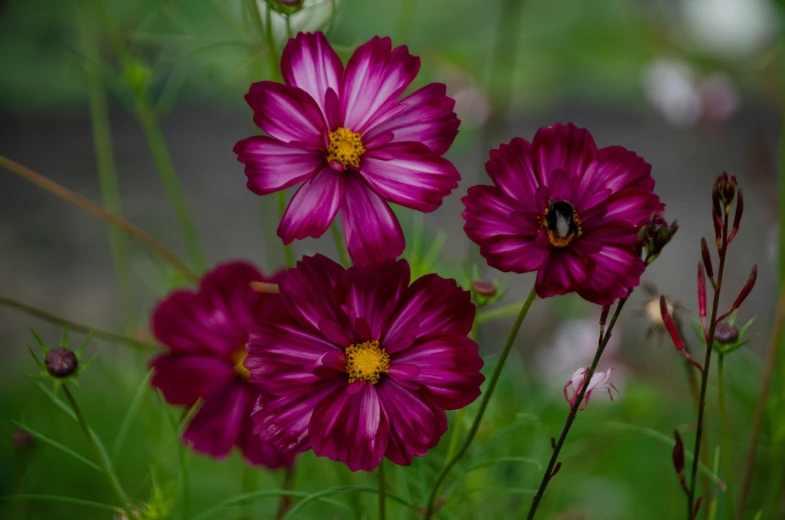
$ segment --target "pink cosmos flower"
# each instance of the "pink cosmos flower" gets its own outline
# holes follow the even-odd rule
[[[402,99],[398,99],[419,72],[420,60],[409,54],[406,45],[392,49],[390,38],[376,37],[356,49],[345,67],[323,34],[300,33],[288,42],[282,54],[281,69],[285,84],[264,81],[253,84],[245,98],[254,111],[254,122],[269,135],[251,137],[237,143],[234,150],[245,167],[248,188],[260,196],[302,183],[290,203],[279,225],[278,234],[285,244],[307,237],[321,237],[340,209],[349,254],[356,264],[394,260],[402,253],[406,243],[400,225],[387,202],[424,212],[434,211],[460,180],[457,170],[443,155],[454,140],[460,123],[453,110],[455,102],[445,94],[444,84],[431,83]]]
[[[251,372],[251,382],[273,395],[272,399],[260,398],[252,417],[261,438],[289,451],[303,451],[312,448],[317,455],[346,463],[350,470],[374,470],[385,456],[397,464],[409,465],[414,456],[425,456],[447,429],[445,410],[462,408],[477,399],[484,376],[479,372],[483,365],[476,343],[467,337],[476,311],[469,294],[452,281],[431,273],[410,283],[410,269],[406,260],[345,269],[322,255],[302,259],[280,284],[282,307],[287,315],[262,324],[251,331],[246,365]]]
[[[587,406],[592,393],[596,391],[607,390],[611,400],[613,400],[611,389],[619,391],[610,380],[613,368],[609,368],[606,372],[596,371],[593,375],[585,393],[583,405],[580,410],[584,410]],[[573,373],[570,380],[564,385],[564,398],[572,407],[582,387],[585,382],[586,368],[580,368]],[[572,396],[568,397],[568,387],[572,386]]]
[[[245,346],[250,326],[274,313],[279,304],[277,295],[259,293],[251,288],[251,281],[277,281],[278,277],[266,280],[254,266],[244,262],[230,262],[218,266],[204,276],[197,291],[179,290],[168,295],[153,311],[151,327],[154,335],[170,351],[153,359],[150,366],[155,370],[151,385],[161,390],[168,403],[175,405],[193,406],[200,398],[204,402],[183,434],[183,441],[196,451],[219,458],[227,455],[233,446],[237,446],[249,463],[274,469],[291,466],[294,455],[286,454],[253,435],[250,414],[255,403],[262,393],[257,387],[248,383],[249,371],[242,365],[247,353]]]
[[[464,228],[469,238],[478,244],[489,265],[502,271],[520,273],[537,271],[536,294],[542,298],[576,291],[586,300],[606,306],[627,295],[628,289],[638,285],[645,265],[635,250],[639,228],[648,223],[652,213],[661,212],[665,206],[653,192],[654,182],[650,174],[651,166],[633,152],[620,147],[597,148],[589,132],[570,123],[565,126],[560,124],[538,130],[532,142],[517,138],[490,153],[486,168],[494,186],[472,186],[463,200],[466,208],[462,215],[466,221]]]

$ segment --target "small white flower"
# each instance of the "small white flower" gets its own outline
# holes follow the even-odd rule
[[[599,371],[595,372],[592,377],[585,392],[583,405],[580,410],[584,410],[587,406],[592,393],[598,390],[607,390],[610,398],[613,400],[611,389],[619,391],[610,381],[613,368],[609,368],[606,372]],[[566,401],[573,406],[582,386],[585,382],[586,368],[580,368],[573,373],[571,379],[564,385],[564,396]],[[572,386],[572,397],[568,396],[568,387]]]

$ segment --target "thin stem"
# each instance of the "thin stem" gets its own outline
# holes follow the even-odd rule
[[[183,235],[191,264],[200,272],[205,269],[205,260],[196,228],[194,224],[176,171],[163,134],[158,123],[156,115],[146,93],[136,95],[136,111],[148,144],[168,197]]]
[[[774,316],[774,323],[768,346],[766,359],[764,363],[764,370],[761,383],[761,390],[756,403],[749,443],[746,454],[741,482],[740,498],[736,515],[737,520],[742,519],[752,480],[752,470],[754,465],[763,418],[768,400],[772,377],[775,365],[777,361],[778,348],[783,331],[783,326],[785,322],[785,275],[781,280],[778,302]],[[782,176],[782,181],[785,185],[785,172]],[[785,256],[780,263],[785,265]]]
[[[0,166],[22,177],[49,192],[99,217],[108,223],[122,230],[135,240],[144,245],[157,254],[183,274],[189,280],[196,282],[200,279],[187,265],[180,260],[163,245],[144,231],[120,217],[106,210],[101,206],[20,164],[0,155]]]
[[[731,442],[730,424],[728,420],[724,383],[724,355],[719,353],[718,360],[718,400],[721,420],[722,440],[722,456],[724,460],[725,468],[725,482],[727,486],[725,494],[727,500],[728,516],[731,516],[735,510],[733,496],[733,466]]]
[[[290,16],[288,15],[284,15],[285,20],[286,28],[287,41],[292,38],[292,33]]]
[[[378,500],[379,520],[386,520],[386,485],[384,471],[384,460],[382,460],[379,465],[377,469],[378,477],[378,486],[379,490],[378,495]]]
[[[140,350],[151,350],[160,348],[157,345],[137,340],[131,337],[105,331],[71,321],[12,299],[0,296],[0,305],[4,305],[30,315],[61,326],[67,326],[69,329],[74,330],[87,334],[92,333],[95,337],[107,340],[112,342],[124,344]]]
[[[516,319],[511,329],[498,361],[483,396],[479,409],[465,440],[453,458],[448,461],[442,469],[437,478],[427,504],[425,518],[429,520],[435,512],[438,491],[449,472],[468,450],[479,428],[485,411],[500,377],[502,370],[524,320],[531,306],[537,297],[533,286]]]
[[[92,70],[86,74],[93,140],[103,204],[111,212],[119,216],[122,212],[118,175],[114,153],[111,129],[108,112],[106,93],[101,77],[101,69],[103,62],[100,56],[97,40],[96,14],[90,8],[95,2],[86,2],[86,12],[82,18],[83,29],[81,33],[86,56],[94,65]],[[136,323],[132,293],[130,262],[126,238],[117,227],[109,227],[109,239],[118,289],[127,331]]]
[[[285,191],[282,190],[277,192],[278,210],[280,220],[282,220],[287,208],[287,204],[286,195]],[[292,244],[284,245],[286,264],[289,269],[295,267],[295,257]]]
[[[630,296],[618,300],[618,304],[605,333],[598,343],[598,347],[591,365],[584,375],[584,383],[581,388],[570,409],[566,421],[553,452],[548,465],[545,471],[537,492],[533,497],[533,501],[527,516],[527,520],[532,520],[535,516],[538,507],[549,483],[554,473],[560,452],[565,442],[570,429],[576,418],[586,392],[602,355],[611,337],[613,329],[622,309]]]
[[[107,454],[99,446],[84,418],[78,405],[67,385],[62,385],[62,389],[88,442],[92,447],[95,453],[97,460],[109,483],[120,502],[123,509],[131,516],[131,510],[128,499],[118,479],[113,470],[111,462]]]
[[[520,310],[523,302],[517,302],[485,311],[481,311],[478,313],[476,323],[479,325],[484,324],[505,318],[515,316]]]
[[[265,34],[267,41],[267,45],[270,56],[270,80],[274,82],[278,78],[280,71],[278,64],[278,58],[275,40],[272,28],[272,11],[269,3],[265,3],[266,7],[265,30]]]
[[[706,396],[712,351],[717,322],[719,301],[722,285],[727,249],[728,214],[724,215],[724,225],[722,230],[721,245],[718,253],[719,259],[719,267],[717,275],[716,288],[714,294],[709,332],[706,344],[706,353],[702,373],[696,433],[695,438],[694,457],[692,465],[687,506],[687,520],[692,520],[698,464],[700,457],[701,443],[703,436]]]
[[[242,474],[242,494],[247,494],[256,490],[258,480],[257,479],[257,474],[255,470],[251,465],[246,463],[244,466]],[[248,514],[243,516],[243,519],[250,520],[254,517],[249,510]]]
[[[348,253],[347,247],[345,242],[343,230],[337,220],[338,219],[334,219],[330,227],[332,235],[341,264],[348,269],[352,264],[351,259]]]
[[[280,520],[284,518],[286,514],[291,507],[292,501],[292,495],[282,495],[280,499],[275,519]],[[294,485],[294,478],[295,474],[294,465],[285,469],[282,489],[285,491],[289,491],[293,489]]]

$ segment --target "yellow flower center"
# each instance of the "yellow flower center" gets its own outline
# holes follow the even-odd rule
[[[547,232],[550,244],[556,247],[566,247],[573,239],[582,235],[581,221],[577,213],[569,202],[565,201],[551,201],[549,207],[545,209],[543,216],[538,218],[538,224],[545,228]]]
[[[231,358],[234,365],[234,369],[236,374],[246,381],[250,380],[250,371],[245,367],[243,363],[249,353],[245,347],[241,347],[241,348],[234,352]]]
[[[336,130],[329,133],[329,145],[327,151],[327,158],[328,162],[335,162],[347,167],[359,168],[361,157],[366,150],[363,145],[360,133],[354,133],[348,128],[340,127]]]
[[[347,359],[346,366],[346,370],[349,376],[349,383],[361,380],[374,384],[378,383],[382,373],[386,373],[390,366],[390,355],[380,346],[378,341],[370,341],[351,345],[346,349],[345,354]]]

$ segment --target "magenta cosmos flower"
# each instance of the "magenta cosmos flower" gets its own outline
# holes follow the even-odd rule
[[[279,285],[285,315],[251,330],[246,365],[251,372],[251,381],[274,396],[272,400],[260,399],[253,416],[259,436],[288,451],[303,451],[312,448],[316,454],[346,463],[351,470],[373,470],[385,456],[397,464],[408,465],[414,456],[423,456],[436,445],[447,428],[445,410],[462,408],[477,398],[483,378],[477,344],[467,337],[476,312],[469,295],[454,282],[430,273],[410,284],[410,270],[407,261],[353,267],[347,270],[322,255],[304,258]]]
[[[249,463],[273,468],[288,467],[293,463],[293,455],[286,454],[254,435],[250,414],[262,391],[248,382],[249,371],[242,365],[247,353],[245,346],[249,327],[273,313],[279,304],[278,295],[262,294],[251,288],[251,281],[267,281],[255,267],[242,261],[221,264],[204,276],[197,291],[178,290],[168,295],[155,309],[152,316],[152,330],[157,339],[168,348],[169,352],[152,359],[151,366],[154,370],[152,385],[161,390],[169,404],[191,406],[200,399],[204,401],[183,435],[184,442],[198,452],[217,457],[226,456],[233,446],[237,446]]]
[[[400,225],[387,202],[425,212],[435,211],[461,178],[454,166],[441,156],[447,151],[457,134],[459,122],[453,110],[455,101],[445,95],[445,85],[432,83],[402,99],[398,99],[418,73],[420,61],[403,46],[392,49],[390,38],[376,37],[356,49],[345,68],[323,34],[301,33],[289,41],[282,54],[281,67],[284,84],[267,81],[254,83],[245,97],[254,112],[254,122],[269,136],[254,136],[237,143],[234,150],[245,167],[248,188],[260,196],[302,183],[289,205],[278,227],[278,234],[286,245],[296,239],[322,236],[340,209],[348,251],[356,264],[396,259],[402,252],[406,244]]]
[[[586,300],[606,306],[627,295],[628,289],[638,285],[644,264],[635,249],[639,228],[647,224],[652,214],[663,210],[664,206],[653,192],[654,182],[651,176],[651,166],[633,152],[620,147],[597,148],[589,132],[570,123],[565,126],[558,124],[538,130],[532,142],[517,138],[491,152],[486,168],[494,186],[472,186],[463,200],[466,208],[463,214],[467,236],[481,246],[481,253],[492,267],[507,272],[524,273],[538,270],[535,293],[542,298],[576,291]]]

